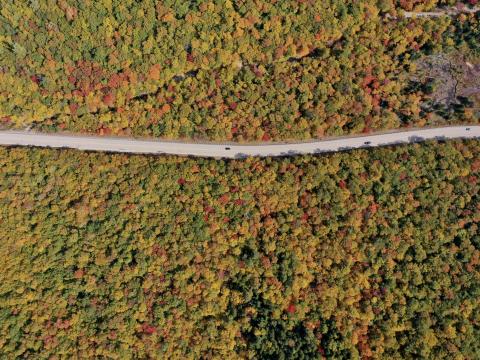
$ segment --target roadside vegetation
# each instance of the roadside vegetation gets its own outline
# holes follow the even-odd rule
[[[338,0],[320,1],[154,1],[114,0],[92,1],[61,0],[55,1],[3,1],[0,13],[0,121],[3,127],[32,127],[46,131],[66,131],[173,138],[247,141],[264,140],[307,139],[405,127],[479,122],[479,110],[468,97],[460,106],[448,108],[446,117],[427,105],[429,98],[422,89],[410,86],[418,59],[429,54],[443,54],[455,50],[463,53],[473,51],[464,45],[478,46],[478,14],[465,14],[435,18],[402,19],[402,11],[426,11],[455,3],[450,1],[382,0],[343,1]]]
[[[3,263],[0,273],[0,355],[5,358],[135,358],[196,359],[200,358],[251,359],[379,358],[474,359],[480,355],[480,236],[480,172],[480,141],[445,141],[387,148],[364,149],[318,157],[306,156],[278,159],[254,159],[225,161],[171,157],[126,156],[64,150],[0,148],[0,255]]]

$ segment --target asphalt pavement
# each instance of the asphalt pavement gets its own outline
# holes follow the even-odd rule
[[[301,142],[255,143],[209,143],[170,141],[150,139],[138,139],[122,137],[86,136],[71,134],[50,134],[27,131],[0,131],[0,145],[11,146],[26,146],[60,148],[68,148],[82,150],[139,154],[164,154],[221,158],[238,158],[250,156],[266,157],[273,156],[283,156],[341,151],[351,149],[409,143],[433,139],[476,138],[480,138],[480,125],[466,125],[464,126],[455,126],[432,128],[402,130],[391,132],[375,133],[362,136],[351,136],[335,138],[326,138],[317,141]]]

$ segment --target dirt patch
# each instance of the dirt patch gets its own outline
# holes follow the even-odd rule
[[[428,95],[427,98],[431,100],[431,103],[449,106],[463,102],[470,103],[472,107],[480,107],[480,59],[476,59],[476,61],[468,60],[460,54],[440,54],[425,57],[416,63],[416,70],[415,74],[412,78],[413,83],[418,84],[422,87],[422,91]]]

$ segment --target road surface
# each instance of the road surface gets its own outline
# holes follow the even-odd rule
[[[429,12],[414,12],[404,11],[403,16],[407,18],[418,17],[433,17],[448,16],[457,15],[463,13],[475,13],[478,11],[480,11],[480,7],[472,7],[474,8],[465,7],[461,9],[455,8],[456,7],[453,7],[445,9],[440,9],[435,11]]]
[[[424,17],[431,18],[429,17],[453,16],[458,15],[464,13],[468,13],[473,14],[480,11],[480,7],[475,7],[471,8],[469,7],[465,7],[461,9],[454,7],[445,8],[437,9],[433,11],[425,12],[421,12],[403,11],[402,16],[406,18],[419,18]],[[386,18],[393,19],[398,19],[398,17],[390,15],[391,14],[386,14]]]
[[[312,154],[326,152],[332,152],[356,148],[373,147],[421,141],[431,139],[480,138],[480,125],[466,125],[435,128],[413,129],[406,131],[396,131],[379,133],[362,136],[352,136],[336,138],[327,138],[323,140],[307,142],[242,144],[236,143],[193,143],[146,139],[136,139],[121,137],[106,137],[40,133],[25,131],[0,131],[0,145],[11,146],[27,146],[61,148],[69,148],[81,150],[127,153],[136,154],[164,154],[222,158],[240,158],[248,156],[266,157],[271,156],[285,156],[301,154]]]

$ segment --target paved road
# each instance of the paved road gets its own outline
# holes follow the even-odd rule
[[[478,9],[480,8],[466,8],[462,10],[452,9],[450,9],[442,11],[424,12],[405,12],[404,11],[403,16],[407,18],[420,17],[435,17],[448,16],[457,15],[463,13],[474,13],[480,10]]]
[[[355,136],[336,138],[329,138],[319,141],[290,143],[246,144],[226,143],[222,144],[216,143],[193,143],[113,137],[86,136],[58,134],[46,134],[23,131],[0,131],[0,145],[27,146],[62,148],[70,148],[82,150],[146,154],[164,154],[185,155],[220,158],[239,158],[247,156],[256,156],[265,157],[340,151],[348,149],[406,143],[431,139],[472,138],[480,138],[480,125],[470,125],[435,128],[413,129],[406,131],[385,132],[363,136]]]
[[[416,18],[424,17],[435,17],[448,16],[457,15],[463,13],[475,13],[480,10],[480,7],[472,7],[474,8],[464,7],[463,9],[459,9],[455,7],[448,8],[439,9],[429,12],[417,12],[403,11],[403,17],[408,18],[418,17]],[[394,17],[387,14],[387,18],[392,18],[396,19],[398,17]]]

